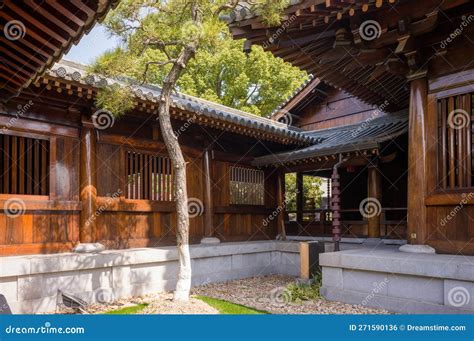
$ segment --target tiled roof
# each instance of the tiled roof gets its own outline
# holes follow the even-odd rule
[[[314,145],[296,150],[277,154],[272,154],[256,158],[253,163],[257,166],[276,165],[316,157],[348,152],[367,150],[379,148],[380,143],[390,140],[408,131],[408,119],[406,111],[393,114],[389,114],[371,119],[366,120],[357,124],[328,129],[307,132],[308,136],[312,137],[317,141]]]
[[[309,145],[315,142],[313,137],[308,135],[298,128],[263,117],[258,116],[206,100],[176,92],[172,97],[172,106],[176,108],[189,111],[197,114],[201,114],[213,119],[217,119],[240,125],[249,128],[260,130],[264,132],[279,136],[283,136]],[[56,77],[77,82],[98,88],[106,86],[108,84],[118,84],[122,86],[129,86],[123,79],[116,79],[106,78],[96,75],[88,74],[84,65],[79,64],[63,60],[53,66],[49,72],[49,77]],[[131,87],[135,96],[141,99],[154,102],[158,102],[161,91],[161,87],[154,85],[135,85]]]

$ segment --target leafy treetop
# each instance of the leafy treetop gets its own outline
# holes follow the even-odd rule
[[[177,90],[192,95],[259,115],[267,115],[295,90],[307,78],[305,73],[269,53],[264,52],[260,46],[253,46],[248,56],[243,51],[243,41],[233,40],[225,23],[219,19],[219,13],[232,10],[236,5],[236,1],[212,0],[194,1],[184,0],[153,1],[149,0],[123,0],[116,9],[108,15],[105,24],[110,33],[121,37],[123,44],[117,48],[102,55],[89,71],[112,77],[126,76],[140,83],[149,83],[161,85],[184,45],[191,40],[198,40],[199,47],[194,58],[190,61],[177,83]],[[98,106],[120,115],[134,106],[131,96],[126,90],[113,87],[101,92],[97,99]],[[264,19],[270,24],[277,24],[281,18],[281,10],[288,5],[286,0],[257,0],[250,3],[260,13],[265,13]],[[199,3],[201,23],[196,24],[190,16],[191,11],[185,9],[196,1]]]

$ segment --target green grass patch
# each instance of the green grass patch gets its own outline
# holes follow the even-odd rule
[[[219,311],[220,314],[232,314],[236,315],[255,314],[269,314],[269,312],[259,310],[248,307],[238,304],[233,303],[223,300],[213,298],[205,296],[197,296],[197,298]]]
[[[105,312],[105,314],[119,314],[124,315],[137,314],[143,310],[149,305],[145,303],[143,304],[139,304],[122,308]]]
[[[286,290],[288,291],[291,302],[295,302],[298,303],[304,301],[313,300],[321,298],[320,294],[320,290],[322,279],[321,274],[317,274],[313,279],[311,284],[292,283],[287,286]]]

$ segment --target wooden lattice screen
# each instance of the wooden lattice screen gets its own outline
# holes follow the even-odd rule
[[[239,167],[230,167],[230,204],[253,205],[264,205],[264,171]]]
[[[0,134],[0,146],[1,150],[0,165],[1,172],[0,175],[0,194],[35,195],[49,195],[49,153],[50,149],[49,145],[49,141],[23,137]]]
[[[473,176],[472,171],[473,167],[472,148],[474,127],[472,93],[440,99],[438,102],[438,161],[439,186],[443,189],[453,189],[468,188],[472,186],[473,180]]]
[[[171,161],[168,157],[161,156],[145,153],[140,153],[132,151],[127,151],[127,157],[126,172],[127,176],[126,191],[126,199],[143,200],[166,201],[173,201],[173,169]]]

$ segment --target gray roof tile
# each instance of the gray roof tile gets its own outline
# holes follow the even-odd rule
[[[313,137],[308,135],[298,128],[263,117],[258,116],[219,104],[192,96],[183,94],[178,92],[172,96],[172,105],[178,108],[187,110],[191,112],[226,121],[241,125],[253,129],[262,130],[282,137],[286,137],[308,145],[314,143]],[[98,88],[113,84],[118,84],[122,86],[129,86],[124,80],[124,78],[113,79],[87,73],[84,65],[62,60],[54,65],[48,74],[52,77],[57,77],[87,84]],[[146,84],[148,85],[137,85],[132,87],[135,96],[155,102],[157,102],[161,92],[160,86]]]
[[[357,124],[313,131],[306,132],[307,135],[312,137],[316,142],[314,145],[292,151],[268,155],[256,158],[253,163],[257,166],[276,165],[288,162],[298,161],[309,158],[334,154],[378,148],[381,143],[392,139],[408,131],[408,119],[406,111],[402,111],[395,114],[388,114],[363,121]]]

